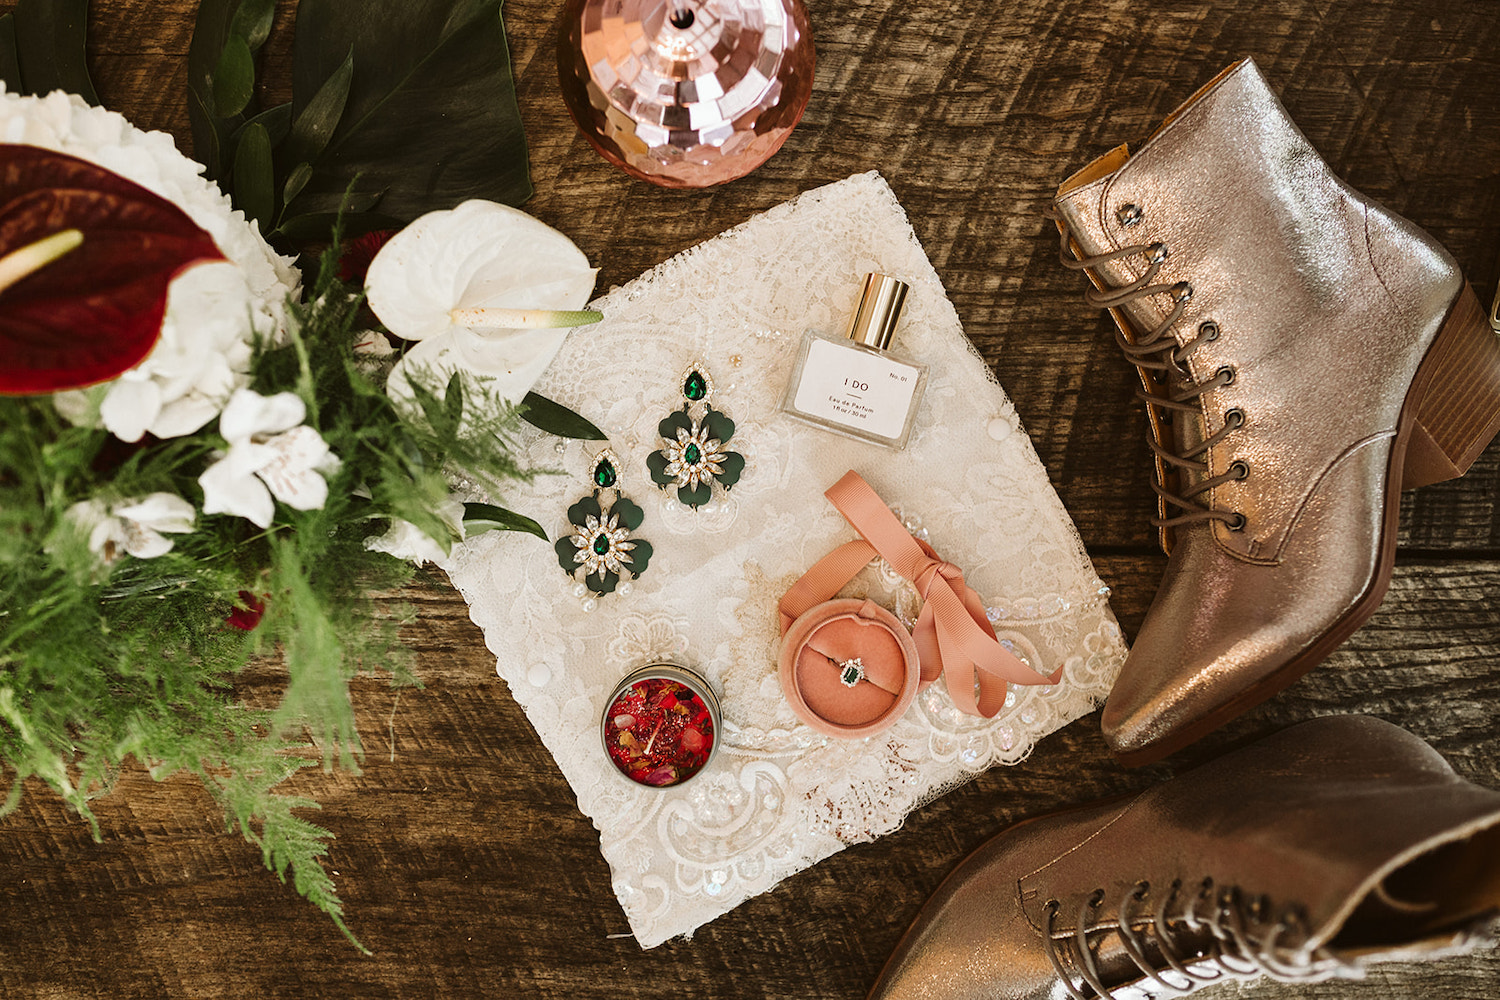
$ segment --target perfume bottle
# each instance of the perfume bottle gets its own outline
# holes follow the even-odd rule
[[[810,331],[804,336],[781,409],[792,417],[846,436],[900,450],[906,446],[927,378],[928,366],[911,362],[888,351],[909,286],[888,274],[866,274],[860,302],[843,337]]]

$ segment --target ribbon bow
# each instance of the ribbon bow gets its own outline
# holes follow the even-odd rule
[[[943,675],[951,700],[963,712],[991,719],[1003,705],[1007,682],[1025,685],[1057,683],[1062,668],[1047,677],[1037,673],[999,643],[978,596],[965,582],[961,569],[939,557],[930,545],[910,535],[866,481],[851,470],[824,493],[862,538],[839,546],[817,563],[786,593],[779,605],[781,630],[784,634],[797,617],[831,597],[878,554],[899,574],[914,584],[924,603],[912,634],[919,656],[921,682],[926,684]]]

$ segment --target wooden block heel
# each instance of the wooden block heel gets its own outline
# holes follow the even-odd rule
[[[1403,466],[1402,489],[1409,489],[1462,476],[1500,430],[1500,341],[1470,285],[1465,284],[1420,369],[1416,384],[1423,387]]]

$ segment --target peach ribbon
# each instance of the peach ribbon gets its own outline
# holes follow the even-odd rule
[[[870,486],[852,470],[824,493],[862,538],[843,544],[818,561],[788,591],[779,603],[780,627],[783,634],[802,613],[831,598],[878,554],[899,574],[914,584],[924,603],[912,634],[919,654],[921,682],[925,685],[942,675],[955,706],[966,713],[991,719],[1003,705],[1007,682],[1023,685],[1055,684],[1061,677],[1061,667],[1048,677],[1039,674],[999,644],[978,595],[965,583],[961,569],[939,558],[930,546],[910,534]]]

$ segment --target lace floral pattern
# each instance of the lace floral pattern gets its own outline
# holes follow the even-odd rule
[[[612,594],[585,614],[549,546],[522,534],[488,533],[458,547],[448,566],[509,685],[599,830],[615,891],[643,948],[688,932],[824,857],[897,828],[909,812],[996,763],[1020,763],[1041,737],[1095,707],[1108,690],[1126,651],[1106,594],[1006,397],[972,347],[894,196],[879,174],[869,173],[811,191],[673,259],[595,302],[605,321],[570,335],[536,390],[573,407],[603,427],[620,462],[620,488],[647,512],[639,533],[655,547],[652,564],[627,595]],[[1064,667],[1058,685],[1012,689],[994,720],[957,713],[940,684],[926,689],[896,726],[867,740],[845,741],[815,733],[790,713],[777,681],[777,601],[786,588],[820,556],[855,535],[821,493],[850,468],[859,472],[983,597],[1001,640],[1041,672]],[[912,285],[898,339],[901,352],[932,365],[928,389],[907,451],[894,453],[793,422],[777,409],[803,329],[841,329],[867,270],[897,274]],[[684,786],[665,790],[636,787],[615,772],[599,746],[599,718],[613,685],[628,671],[660,657],[683,662],[705,675],[723,697],[720,753],[708,771]],[[697,358],[707,364],[716,382],[714,403],[737,422],[733,445],[747,460],[733,491],[693,510],[652,484],[646,468],[661,417],[681,403],[679,373]],[[584,490],[594,448],[535,435],[525,439],[531,465],[565,469],[494,499],[539,519],[554,539],[567,528],[566,509]],[[910,621],[919,608],[915,593],[877,560],[847,590],[879,600]]]

